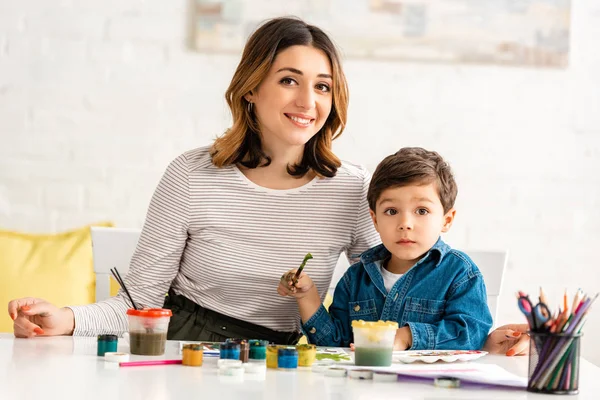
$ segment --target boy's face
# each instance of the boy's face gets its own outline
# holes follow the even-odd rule
[[[436,242],[442,232],[447,232],[450,228],[454,218],[455,212],[454,208],[445,213],[438,194],[435,183],[421,185],[415,185],[391,188],[382,192],[376,204],[376,212],[370,211],[375,227],[379,233],[384,245],[392,254],[395,263],[408,268],[415,264]]]

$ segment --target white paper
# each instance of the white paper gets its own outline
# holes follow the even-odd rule
[[[453,377],[468,382],[522,388],[527,388],[527,379],[511,373],[499,366],[491,364],[465,363],[451,364],[444,363],[442,364],[394,364],[388,367],[342,366],[348,369],[367,369],[375,371],[380,371],[396,373],[400,375],[429,378],[433,379],[437,377]]]

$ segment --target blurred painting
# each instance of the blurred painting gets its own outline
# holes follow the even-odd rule
[[[266,19],[278,16],[296,16],[320,27],[332,36],[347,58],[360,58],[436,62],[491,64],[547,68],[564,68],[568,66],[571,0],[283,0],[194,0],[194,45],[198,51],[240,53],[247,38]]]

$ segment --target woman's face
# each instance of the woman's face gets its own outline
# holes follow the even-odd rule
[[[256,90],[246,96],[247,100],[253,103],[253,112],[257,118],[263,143],[267,149],[273,150],[277,149],[286,150],[295,147],[302,147],[322,128],[330,113],[332,106],[332,70],[330,61],[323,51],[309,46],[292,46],[279,53],[266,77]]]

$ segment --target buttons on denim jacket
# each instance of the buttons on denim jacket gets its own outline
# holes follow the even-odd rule
[[[356,312],[360,311],[361,308],[360,305],[356,304],[354,307],[354,311]]]
[[[315,334],[316,332],[316,328],[314,327],[309,331],[311,334]]]

